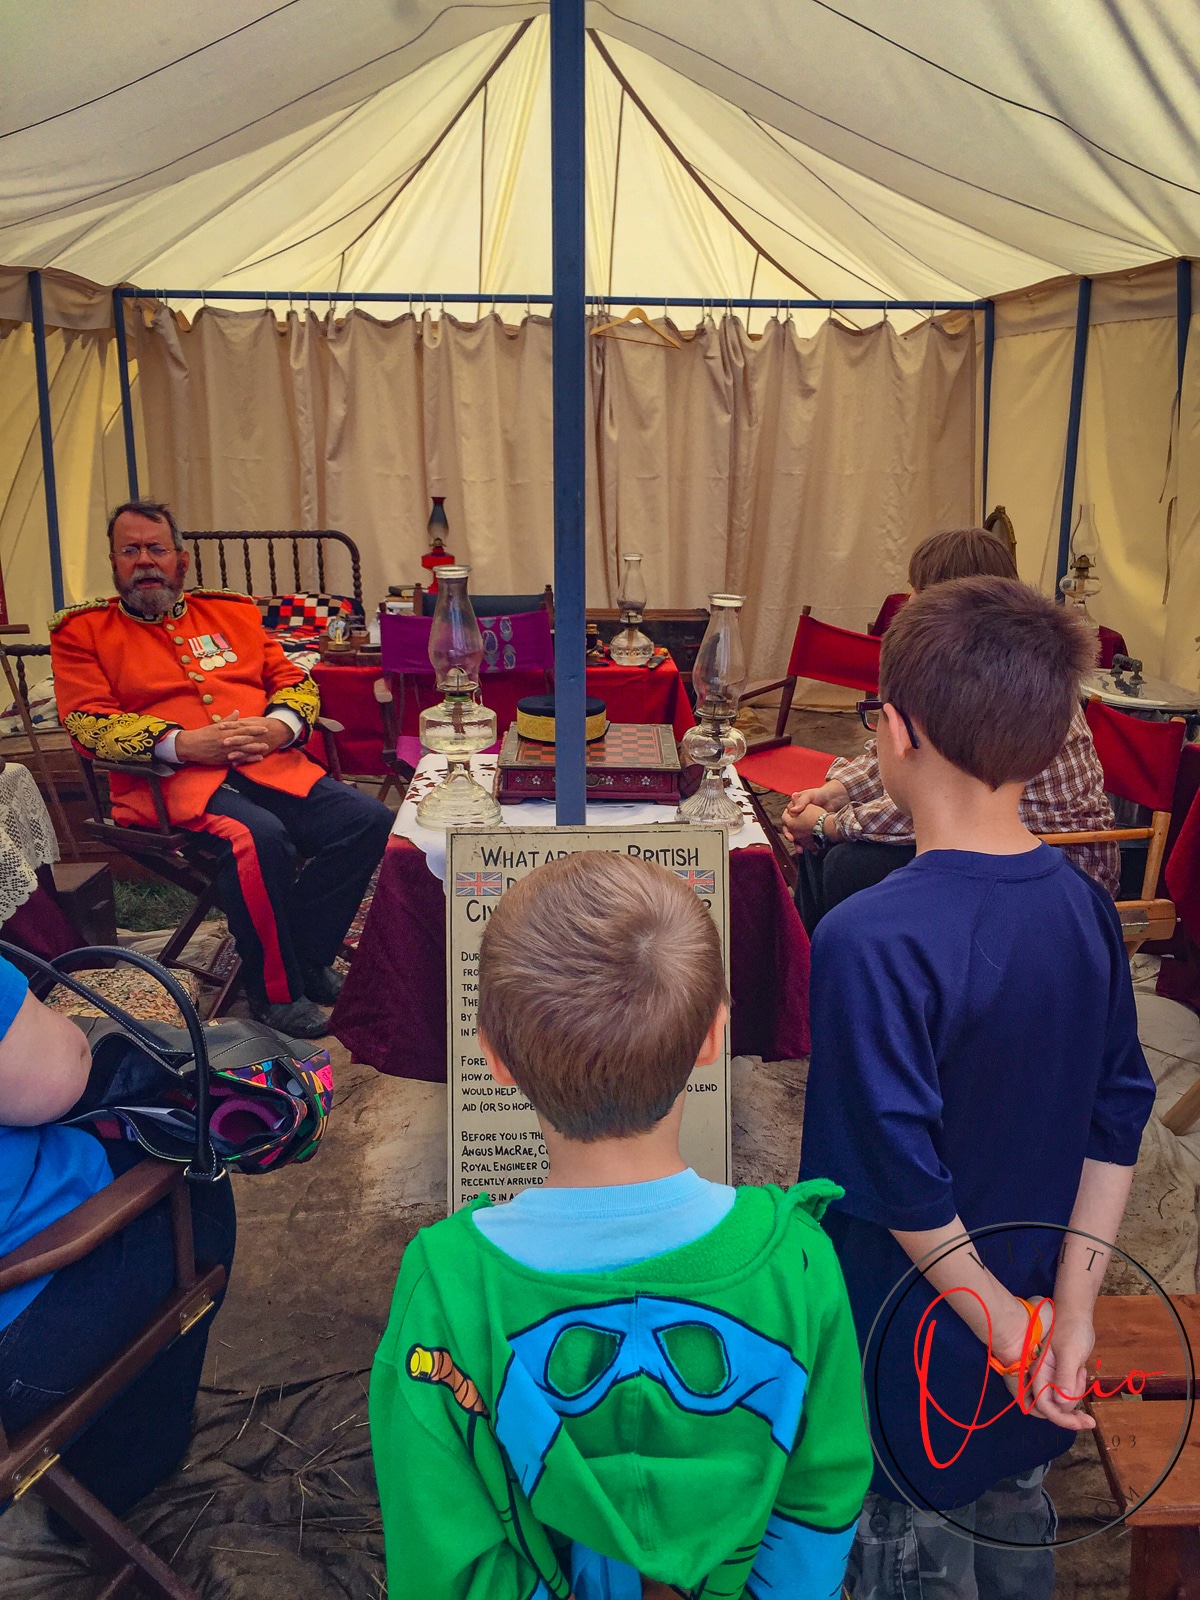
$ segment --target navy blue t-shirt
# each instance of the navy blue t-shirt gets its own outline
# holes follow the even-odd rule
[[[914,1342],[934,1291],[911,1268],[889,1230],[920,1231],[946,1225],[958,1214],[969,1231],[1005,1224],[1068,1224],[1085,1158],[1133,1166],[1155,1091],[1137,1036],[1134,999],[1118,918],[1109,896],[1057,851],[1043,844],[1018,856],[932,850],[826,914],[813,937],[811,984],[812,1056],[806,1097],[801,1178],[826,1175],[846,1190],[825,1218],[845,1275],[860,1342],[877,1465],[872,1487],[882,1495],[942,1509],[969,1502],[1001,1479],[1046,1462],[1068,1447],[1074,1435],[1012,1409],[986,1429],[970,1433],[939,1416],[938,1405],[960,1424],[974,1418],[986,1379],[980,1423],[1003,1411],[1012,1398],[999,1376],[987,1374],[985,1349],[946,1302],[936,1309],[923,1434]],[[1025,1228],[977,1239],[976,1252],[1010,1290],[1030,1298],[1051,1292],[1062,1234]]]

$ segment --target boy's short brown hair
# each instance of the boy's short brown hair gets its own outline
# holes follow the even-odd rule
[[[941,583],[913,597],[900,611],[881,641],[880,696],[917,723],[940,754],[956,766],[994,789],[1010,781],[1026,782],[1043,770],[1060,750],[1080,701],[1080,677],[1095,664],[1095,638],[1075,608],[1058,604],[1020,582],[997,577],[972,577]]]
[[[939,531],[924,539],[912,552],[908,570],[908,582],[914,592],[923,592],[938,583],[965,577],[988,575],[1016,580],[1017,571],[1010,549],[1002,540],[981,526]]]
[[[479,1029],[536,1109],[562,1136],[584,1142],[633,1135],[650,1129],[665,1116],[684,1088],[705,1036],[727,992],[715,922],[693,890],[667,869],[639,858],[589,850],[543,865],[506,892],[487,923],[480,950]]]

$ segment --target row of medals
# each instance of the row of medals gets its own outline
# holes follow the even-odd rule
[[[194,657],[199,667],[205,671],[211,671],[225,664],[234,664],[238,659],[236,653],[226,645],[222,648],[221,643],[205,635],[203,639],[193,638],[189,640]],[[212,649],[208,648],[208,643],[212,644]]]

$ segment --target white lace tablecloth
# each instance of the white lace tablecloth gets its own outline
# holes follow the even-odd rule
[[[0,773],[0,923],[6,922],[37,888],[36,872],[39,867],[59,860],[59,849],[50,816],[32,775],[27,768],[15,762],[8,762]]]
[[[416,821],[417,806],[446,772],[446,758],[429,752],[421,760],[393,825],[392,834],[409,840],[424,852],[429,869],[444,884],[446,857],[446,837],[443,831],[424,828]],[[587,804],[586,821],[588,826],[628,827],[674,821],[674,805],[604,801]],[[755,815],[738,774],[730,767],[731,792],[746,818],[741,828],[730,836],[731,851],[769,842]],[[555,803],[550,800],[533,800],[501,806],[503,824],[515,827],[551,827],[555,821]],[[495,754],[472,757],[472,772],[485,787],[492,789],[498,758]]]

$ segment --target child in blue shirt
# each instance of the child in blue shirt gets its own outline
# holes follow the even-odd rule
[[[1041,1482],[1047,1466],[1092,1419],[1075,1408],[1085,1388],[1095,1300],[1124,1210],[1154,1087],[1137,1038],[1132,988],[1117,913],[1105,891],[1023,827],[1017,810],[1023,784],[1050,761],[1065,736],[1093,645],[1075,614],[1011,580],[988,577],[946,582],[911,600],[883,640],[877,738],[881,774],[889,795],[913,820],[918,852],[912,863],[832,910],[817,928],[812,951],[812,1038],[801,1173],[826,1174],[846,1190],[824,1219],[845,1273],[861,1347],[876,1466],[846,1578],[851,1600],[921,1596],[1048,1599],[1053,1589],[1054,1510]],[[1040,1336],[1029,1307],[1052,1296],[1053,1334]],[[971,1542],[970,1534],[1013,1541],[1005,1548]]]

